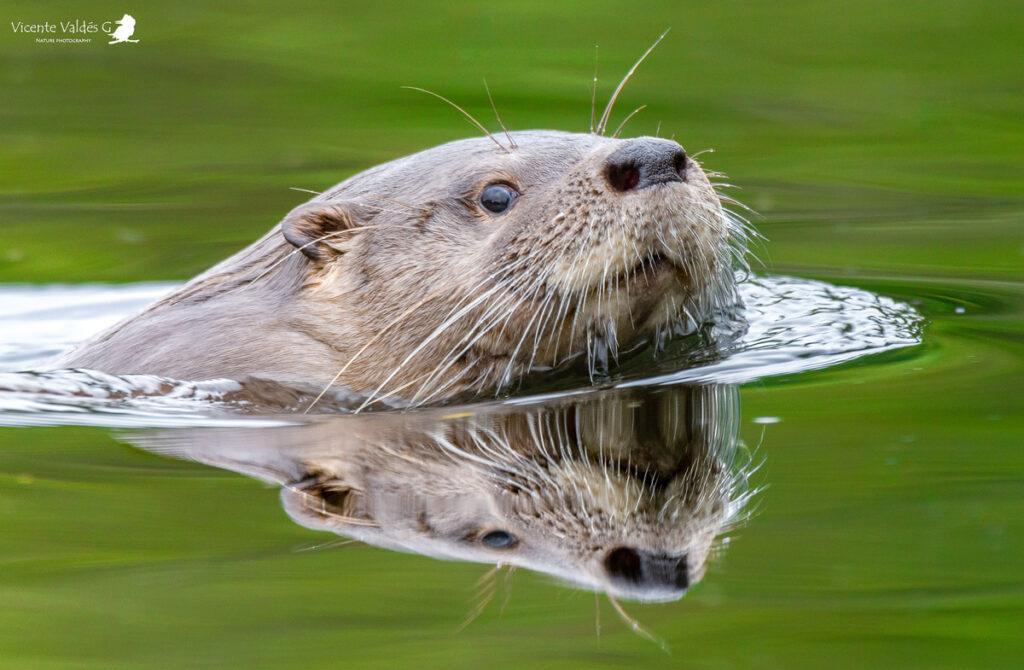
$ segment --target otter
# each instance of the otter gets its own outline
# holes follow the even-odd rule
[[[591,374],[606,369],[624,351],[675,335],[692,333],[720,313],[736,311],[735,265],[743,262],[743,222],[729,214],[701,166],[674,141],[653,137],[622,139],[595,134],[537,130],[454,141],[359,172],[294,209],[264,237],[145,309],[57,359],[55,367],[93,369],[112,374],[148,374],[184,380],[264,380],[295,388],[338,387],[364,398],[417,406],[462,394],[505,390],[531,373],[582,360]]]
[[[280,487],[280,502],[293,521],[312,529],[336,533],[375,546],[438,558],[517,566],[551,575],[570,585],[624,599],[649,602],[677,600],[702,578],[715,538],[742,521],[752,491],[747,485],[750,462],[738,451],[739,397],[735,385],[675,385],[655,390],[615,390],[525,407],[496,403],[428,410],[412,414],[325,415],[279,427],[166,429],[125,435],[126,441],[148,450],[241,473]]]

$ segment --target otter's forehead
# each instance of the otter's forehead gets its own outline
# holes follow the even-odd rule
[[[545,182],[585,160],[597,150],[622,142],[622,140],[589,134],[542,130],[510,132],[515,148],[509,148],[509,138],[503,133],[494,134],[494,140],[487,137],[477,137],[453,141],[373,167],[342,182],[325,194],[326,198],[342,197],[349,198],[367,195],[394,197],[437,197],[449,186],[487,178],[494,175],[504,175],[525,184]]]

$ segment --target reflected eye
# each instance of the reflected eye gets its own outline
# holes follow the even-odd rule
[[[484,188],[480,198],[480,204],[488,211],[495,214],[501,214],[508,210],[513,203],[517,194],[511,187],[503,184],[492,184]]]
[[[507,549],[513,547],[517,542],[514,536],[507,532],[502,530],[494,530],[486,533],[480,537],[480,542],[485,546],[494,549]]]

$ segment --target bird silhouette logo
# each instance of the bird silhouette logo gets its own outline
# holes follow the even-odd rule
[[[134,34],[136,21],[131,15],[125,14],[120,20],[116,21],[117,27],[114,31],[109,34],[112,39],[108,44],[130,43],[136,43],[140,40],[129,38]]]

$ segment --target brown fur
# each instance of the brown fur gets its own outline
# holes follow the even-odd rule
[[[592,365],[645,338],[693,329],[716,311],[734,305],[732,244],[739,233],[698,164],[687,158],[686,180],[618,193],[606,176],[608,158],[631,142],[670,142],[647,137],[631,140],[549,131],[511,132],[516,146],[501,151],[487,137],[456,141],[375,167],[344,181],[296,209],[259,241],[204,273],[169,296],[59,359],[58,366],[93,368],[116,374],[143,373],[190,380],[267,378],[284,384],[323,386],[333,384],[375,398],[394,396],[415,403],[434,401],[465,390],[488,391],[508,386],[532,370],[554,366],[569,358],[586,357]],[[513,207],[498,217],[479,205],[482,188],[496,182],[512,185],[520,194]]]

